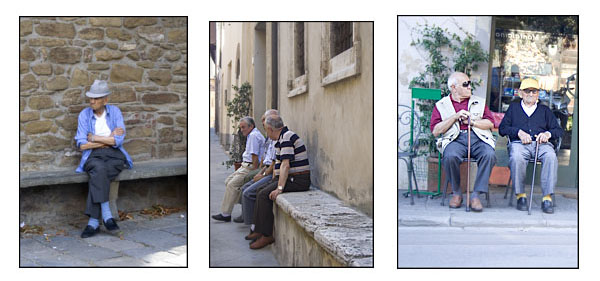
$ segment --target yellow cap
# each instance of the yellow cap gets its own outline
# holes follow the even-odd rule
[[[522,81],[520,87],[521,90],[531,88],[539,89],[539,85],[537,80],[531,78],[527,78],[523,80]]]

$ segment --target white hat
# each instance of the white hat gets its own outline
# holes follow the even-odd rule
[[[95,80],[90,89],[87,93],[86,91],[86,96],[92,98],[98,98],[106,96],[110,94],[110,92],[106,81],[100,80]]]

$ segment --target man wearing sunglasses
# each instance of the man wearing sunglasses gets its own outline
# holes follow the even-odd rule
[[[557,181],[557,173],[558,163],[553,144],[548,141],[552,139],[557,139],[564,134],[556,118],[548,106],[538,104],[539,92],[539,85],[536,79],[526,78],[521,83],[520,89],[521,101],[511,103],[499,127],[499,134],[510,138],[509,148],[510,152],[510,167],[512,180],[517,199],[517,210],[528,211],[527,198],[524,189],[524,180],[529,159],[534,158],[536,147],[535,142],[539,143],[538,159],[542,160],[541,185],[543,194],[542,209],[544,213],[553,213],[553,206],[551,196]]]
[[[478,168],[473,190],[470,201],[471,210],[478,212],[482,211],[483,207],[479,198],[479,193],[487,193],[490,173],[496,161],[494,148],[495,140],[491,132],[493,125],[493,118],[488,108],[485,104],[485,99],[472,95],[471,82],[466,74],[459,72],[454,72],[448,79],[447,85],[452,93],[437,102],[432,112],[430,128],[434,136],[438,138],[436,142],[437,147],[442,155],[442,163],[444,171],[452,186],[453,194],[449,204],[450,208],[459,208],[462,203],[462,193],[460,189],[460,165],[467,156],[468,151],[468,117],[471,116],[471,159],[476,159]]]

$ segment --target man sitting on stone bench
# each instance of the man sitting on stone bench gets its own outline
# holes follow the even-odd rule
[[[254,214],[255,232],[246,237],[255,241],[249,245],[251,249],[260,249],[274,242],[273,233],[274,216],[272,211],[274,202],[279,194],[283,192],[292,192],[305,191],[309,190],[310,184],[310,169],[307,151],[303,141],[299,136],[284,126],[283,121],[280,116],[275,116],[271,115],[266,117],[266,128],[267,136],[273,140],[278,140],[275,144],[275,149],[276,161],[274,169],[273,179],[267,184],[259,188],[254,209]]]
[[[125,127],[121,110],[117,106],[107,105],[110,92],[106,81],[96,80],[86,94],[89,98],[90,106],[81,111],[78,118],[78,128],[75,138],[78,148],[82,150],[82,158],[75,172],[80,173],[86,171],[89,175],[89,188],[86,205],[85,214],[90,217],[88,224],[80,236],[84,238],[90,237],[99,232],[99,219],[102,215],[104,225],[108,231],[114,231],[119,229],[111,213],[109,201],[110,182],[115,179],[124,168],[132,168],[133,164],[131,158],[122,146],[125,136]]]

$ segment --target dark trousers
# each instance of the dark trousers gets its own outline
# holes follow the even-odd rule
[[[101,215],[101,209],[100,204],[109,200],[110,182],[116,178],[121,171],[125,168],[126,162],[126,158],[120,150],[110,147],[112,148],[102,148],[94,149],[87,160],[84,166],[84,170],[89,174],[89,180],[88,184],[89,188],[86,205],[85,214],[93,218],[99,219]]]
[[[477,159],[477,172],[473,190],[474,191],[487,193],[490,174],[492,169],[496,162],[495,151],[491,146],[479,139],[475,133],[471,131],[471,159]],[[452,189],[455,195],[460,195],[460,165],[465,157],[467,159],[468,146],[468,137],[467,133],[460,133],[456,139],[446,146],[442,159],[443,166],[445,174],[449,179],[452,186]]]
[[[269,199],[269,195],[273,190],[277,189],[279,176],[273,178],[270,182],[258,188],[254,210],[254,215],[255,231],[266,236],[272,236],[273,232],[274,217],[273,212],[273,201]],[[288,177],[283,191],[284,193],[306,191],[310,189],[310,174],[305,174],[301,175],[291,176]]]

